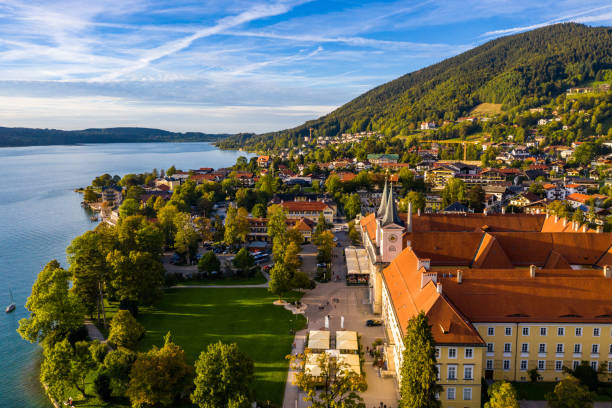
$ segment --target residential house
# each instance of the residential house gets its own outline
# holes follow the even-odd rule
[[[397,163],[399,159],[399,155],[397,154],[368,154],[367,156],[367,160],[371,163],[375,165],[381,165],[385,163]]]
[[[257,158],[257,165],[261,168],[267,168],[271,162],[270,157],[269,155],[262,155]]]
[[[333,223],[336,213],[334,208],[325,202],[321,201],[289,201],[287,202],[281,202],[280,205],[287,210],[288,213],[287,218],[297,218],[295,219],[306,218],[315,222],[316,223],[321,213],[329,224]]]

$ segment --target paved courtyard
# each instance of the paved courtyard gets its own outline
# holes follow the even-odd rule
[[[380,327],[369,327],[365,325],[366,320],[381,317],[371,314],[368,299],[367,286],[347,286],[345,282],[346,269],[343,259],[343,253],[345,246],[350,245],[346,232],[336,232],[339,246],[334,249],[334,256],[332,264],[332,273],[338,276],[340,280],[317,285],[315,289],[309,292],[303,297],[302,302],[308,305],[305,315],[308,320],[308,328],[297,333],[295,342],[298,353],[303,351],[307,330],[317,330],[325,327],[325,316],[330,316],[330,329],[332,333],[341,329],[341,317],[344,316],[344,330],[357,330],[363,350],[367,346],[371,346],[376,339],[384,339],[384,329]],[[395,378],[381,378],[372,364],[373,359],[366,355],[366,361],[364,365],[368,390],[362,394],[367,408],[379,407],[381,402],[388,407],[396,407],[398,398]],[[284,402],[284,408],[297,408],[310,406],[303,401],[303,393],[298,393],[298,389],[290,383],[294,373],[290,372],[286,388]],[[304,245],[302,253],[303,264],[302,269],[306,272],[313,274],[316,268],[316,247],[309,245]]]

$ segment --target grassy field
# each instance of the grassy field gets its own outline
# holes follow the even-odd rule
[[[481,103],[472,109],[470,113],[472,115],[481,115],[483,116],[494,115],[502,113],[502,104],[486,103]]]
[[[265,277],[259,273],[257,275],[249,278],[225,278],[221,279],[201,280],[191,280],[177,283],[177,286],[188,286],[201,285],[205,286],[220,285],[247,285],[262,284],[266,283]]]
[[[255,386],[257,399],[261,401],[269,400],[277,404],[281,404],[286,380],[288,364],[284,357],[290,353],[293,336],[290,332],[292,326],[299,329],[305,326],[305,318],[300,315],[294,316],[288,311],[271,303],[276,299],[264,288],[239,288],[217,289],[194,288],[167,290],[163,299],[155,307],[142,310],[138,319],[147,329],[145,336],[140,342],[139,349],[143,351],[148,349],[153,345],[161,346],[166,332],[172,331],[174,341],[184,349],[189,362],[193,363],[207,345],[219,341],[228,343],[236,342],[242,350],[250,355],[255,363]]]

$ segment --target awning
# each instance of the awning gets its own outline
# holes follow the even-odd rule
[[[358,351],[357,333],[354,331],[336,331],[336,349],[340,350],[353,351]]]
[[[308,348],[318,350],[326,350],[330,348],[330,331],[322,331],[314,330],[309,332],[308,343]]]
[[[349,370],[354,372],[360,375],[361,373],[359,355],[355,354],[340,354],[338,358],[338,365],[344,364],[343,370]]]

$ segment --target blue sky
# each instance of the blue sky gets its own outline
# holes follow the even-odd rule
[[[260,132],[283,129],[323,115],[371,88],[409,72],[450,57],[494,38],[564,21],[574,21],[594,25],[610,25],[612,21],[612,4],[608,1],[562,0],[558,1],[508,0],[474,1],[415,0],[405,1],[212,0],[208,1],[181,0],[0,0],[0,126],[17,126],[70,129],[117,126],[147,126],[179,131],[225,132]]]

